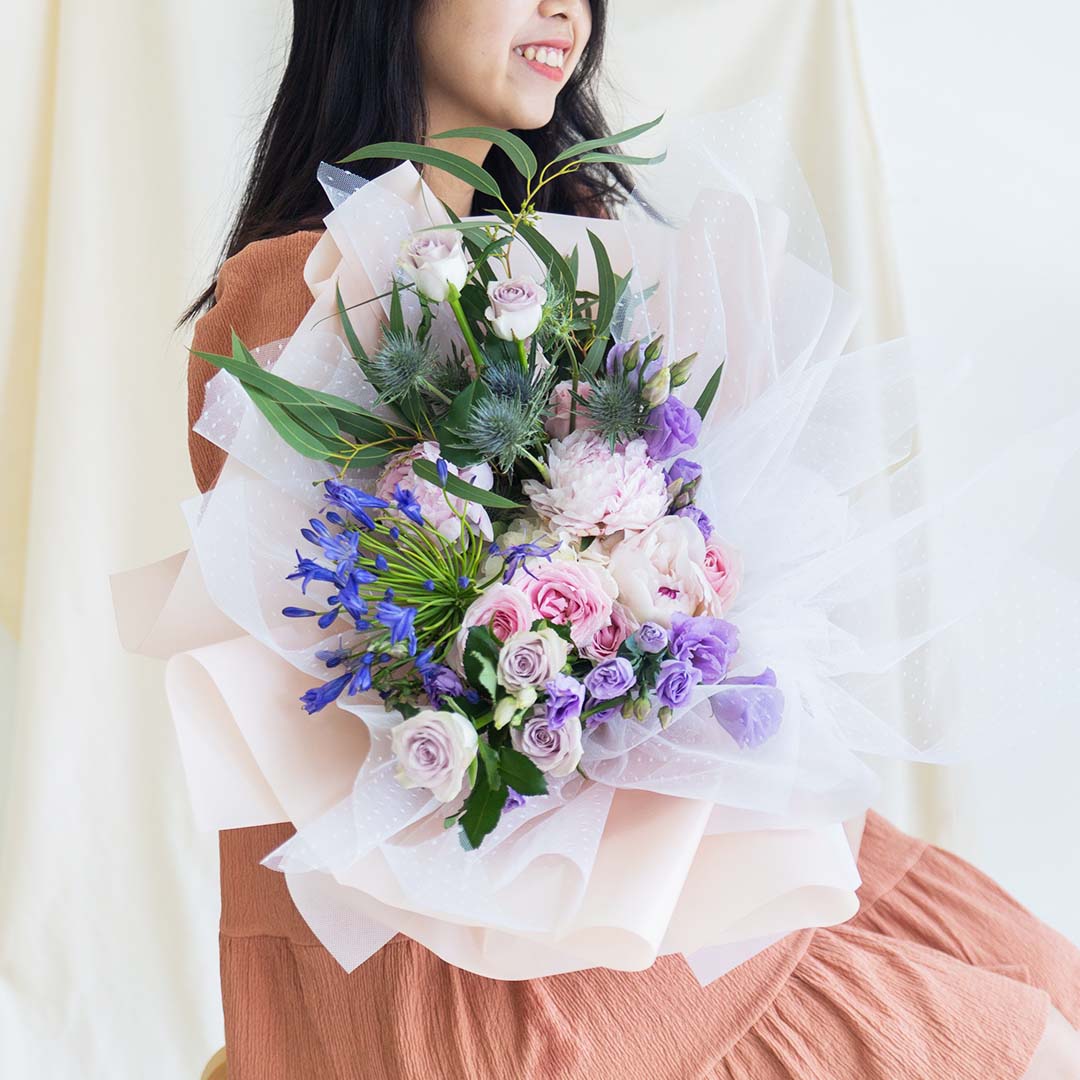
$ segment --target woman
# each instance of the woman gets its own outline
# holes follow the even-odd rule
[[[322,947],[291,903],[283,876],[261,866],[259,860],[294,832],[288,824],[221,832],[221,968],[230,1076],[233,1080],[321,1078],[646,1077],[848,1078],[1080,1076],[1080,953],[962,860],[908,837],[870,813],[859,853],[861,911],[844,926],[792,934],[702,990],[680,956],[666,957],[641,974],[594,970],[519,983],[489,981],[451,966],[402,935],[348,975]],[[602,0],[294,0],[294,39],[284,79],[257,149],[253,173],[216,282],[184,316],[198,316],[193,349],[226,353],[233,327],[250,347],[291,335],[311,303],[303,272],[327,210],[315,167],[375,140],[417,140],[425,133],[478,124],[518,131],[545,161],[571,142],[607,131],[593,97],[606,19]],[[603,168],[548,187],[539,209],[593,215],[612,214],[632,182],[619,168]],[[488,209],[463,181],[427,168],[426,183],[460,216]],[[486,165],[513,199],[519,179],[499,152],[474,139],[440,144]],[[222,453],[192,431],[190,457],[201,490],[211,488],[222,465]],[[189,422],[197,420],[213,367],[191,359]],[[396,163],[363,163],[371,176]]]

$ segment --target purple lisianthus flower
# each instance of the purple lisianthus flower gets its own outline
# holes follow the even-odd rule
[[[726,675],[731,659],[738,650],[738,628],[730,622],[708,616],[687,616],[677,612],[672,618],[670,648],[673,656],[690,663],[701,673],[703,684],[713,684],[721,682]]]
[[[585,721],[586,729],[591,731],[594,728],[615,718],[621,714],[622,705],[617,705],[601,709],[587,716]],[[593,702],[589,702],[590,707],[599,703]]]
[[[702,467],[697,463],[688,459],[680,457],[665,469],[665,482],[668,487],[677,482],[685,487],[696,483],[702,475]]]
[[[696,447],[702,424],[701,416],[693,409],[673,395],[649,413],[644,437],[650,457],[657,461],[663,461]]]
[[[661,705],[670,708],[678,707],[687,703],[693,689],[701,680],[701,672],[686,660],[670,659],[661,663],[654,691]]]
[[[580,717],[585,695],[585,687],[579,681],[568,675],[558,674],[543,684],[547,695],[546,708],[546,724],[549,729],[559,730],[568,722],[577,721]]]
[[[621,657],[614,657],[600,663],[585,676],[584,683],[591,696],[599,701],[610,700],[624,695],[635,685],[636,677],[632,666],[629,661]]]
[[[697,525],[705,540],[709,540],[711,536],[713,529],[711,522],[707,515],[700,508],[691,505],[680,509],[675,512],[675,516],[686,517],[693,521]]]
[[[507,786],[507,797],[503,807],[504,812],[519,808],[525,804],[526,798],[511,787]]]
[[[433,707],[437,709],[443,709],[446,697],[454,697],[461,696],[466,692],[461,680],[454,670],[444,665],[438,664],[425,664],[422,670],[422,679],[425,691]]]
[[[639,360],[633,371],[625,373],[624,358],[634,345],[633,341],[616,343],[609,351],[605,361],[606,372],[609,377],[617,377],[624,374],[631,385],[636,388],[642,385],[643,378],[646,383],[664,368],[666,361],[663,355],[652,361],[646,362],[644,358],[645,349],[641,348]]]
[[[639,648],[644,652],[653,654],[661,652],[667,647],[669,640],[668,632],[664,627],[654,622],[645,622],[635,633],[634,638]]]
[[[734,677],[725,681],[710,701],[714,717],[742,749],[757,748],[779,731],[784,705],[784,696],[777,686],[775,673],[767,667],[760,675],[749,677]]]

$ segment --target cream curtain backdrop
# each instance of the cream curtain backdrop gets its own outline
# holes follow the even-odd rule
[[[216,840],[193,829],[157,664],[122,653],[113,624],[106,574],[158,559],[187,545],[178,502],[194,492],[185,454],[185,339],[169,327],[210,270],[288,33],[288,3],[192,0],[8,0],[0,79],[6,161],[0,199],[8,234],[0,269],[0,446],[5,464],[0,511],[0,678],[6,673],[0,751],[6,755],[0,858],[0,1074],[68,1078],[144,1077],[191,1080],[222,1041],[217,975]],[[987,370],[987,394],[1003,393],[1020,357],[1037,357],[1044,380],[1074,379],[1077,280],[1061,270],[1080,235],[1067,177],[1080,174],[1075,137],[1062,139],[1078,89],[1066,45],[1080,27],[1072,6],[1037,0],[1024,11],[1030,50],[1005,0],[908,3],[899,22],[895,5],[837,0],[669,0],[660,19],[645,0],[615,0],[611,52],[619,112],[629,119],[723,107],[766,92],[780,96],[829,233],[837,278],[868,305],[860,340],[880,340],[904,328],[895,266],[899,257],[910,307],[925,328],[968,327]],[[1076,866],[1034,864],[1050,847],[1023,842],[1034,834],[1070,851],[1077,806],[1065,772],[1080,746],[1074,730],[1046,750],[1038,773],[1014,777],[1007,769],[892,776],[885,808],[900,823],[975,856],[1034,909],[1080,940]],[[931,433],[947,453],[957,433]]]

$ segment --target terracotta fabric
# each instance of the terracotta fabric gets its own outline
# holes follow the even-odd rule
[[[860,850],[860,912],[844,926],[793,934],[704,989],[680,957],[666,957],[644,973],[589,971],[518,983],[492,981],[456,969],[402,935],[348,975],[318,942],[291,903],[283,876],[260,866],[258,861],[294,832],[288,824],[221,832],[221,972],[230,1080],[470,1080],[482,1078],[689,1080],[696,1077],[881,1080],[1023,1078],[1055,1005],[1074,1028],[1080,1027],[1080,951],[1029,913],[984,875],[959,858],[903,834],[871,812]],[[253,243],[225,263],[219,278],[216,304],[196,325],[194,349],[227,352],[232,327],[250,348],[291,334],[311,303],[301,272],[321,229]],[[192,464],[201,491],[213,486],[225,455],[193,432],[190,444]],[[189,422],[197,419],[212,366],[193,357],[189,373]]]

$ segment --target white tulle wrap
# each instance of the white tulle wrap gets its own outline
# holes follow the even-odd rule
[[[291,820],[297,833],[263,861],[286,875],[297,908],[342,966],[350,971],[399,931],[456,965],[495,979],[523,979],[594,966],[641,970],[663,954],[682,952],[705,982],[791,930],[841,922],[855,913],[857,824],[877,789],[866,755],[938,760],[957,748],[980,748],[1009,729],[1023,695],[1014,673],[998,672],[997,715],[981,714],[974,734],[950,723],[965,689],[949,684],[949,645],[990,618],[1017,637],[1017,666],[1027,677],[1056,678],[1078,652],[1077,628],[1039,635],[1022,584],[1028,549],[1062,466],[1080,443],[1076,416],[1046,416],[1022,431],[1013,416],[993,457],[970,461],[930,492],[916,435],[921,414],[955,408],[974,392],[963,360],[905,340],[845,354],[856,307],[832,282],[822,228],[769,105],[761,104],[668,127],[666,162],[640,171],[641,195],[664,221],[635,199],[616,221],[541,214],[542,231],[565,254],[577,245],[584,289],[597,283],[587,228],[603,239],[617,272],[635,271],[615,322],[620,341],[662,332],[670,358],[699,352],[693,380],[680,393],[692,403],[719,360],[726,359],[724,378],[694,458],[706,468],[697,502],[745,562],[744,584],[727,617],[741,629],[735,675],[774,669],[786,703],[780,732],[756,749],[740,749],[701,700],[669,726],[614,721],[586,735],[583,771],[511,812],[477,852],[465,852],[435,799],[394,781],[389,731],[397,719],[378,700],[347,699],[309,718],[297,698],[326,675],[314,651],[338,641],[279,613],[301,595],[291,573],[303,523],[322,507],[317,482],[333,471],[290,451],[225,372],[212,378],[197,430],[230,455],[214,491],[183,504],[193,540],[190,552],[112,579],[121,630],[128,648],[168,659],[166,680],[196,813],[209,830]],[[257,358],[287,379],[371,405],[373,394],[339,337],[334,287],[350,306],[384,291],[404,237],[447,216],[410,163],[367,183],[325,166],[320,174],[334,207],[304,272],[314,303],[293,338],[258,349]],[[386,300],[352,309],[364,343],[374,345]],[[539,265],[520,241],[513,246],[513,270],[536,273]],[[436,326],[447,342],[458,330],[445,312]]]

